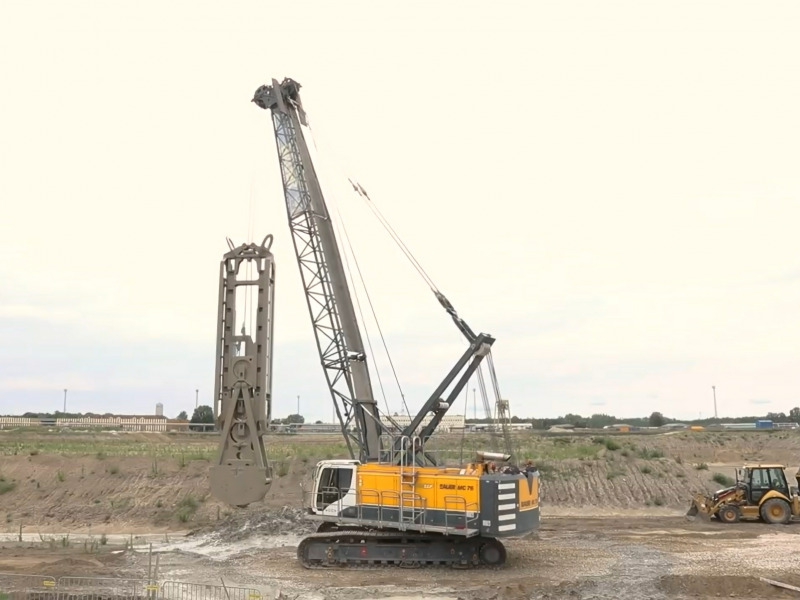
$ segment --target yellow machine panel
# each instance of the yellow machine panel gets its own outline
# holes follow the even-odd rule
[[[414,468],[380,464],[358,465],[357,472],[357,503],[362,504],[379,504],[387,506],[397,506],[402,495],[406,507],[414,503],[429,509],[455,510],[458,504],[461,510],[477,511],[479,507],[480,480],[478,476],[460,474],[458,469],[430,467],[420,467]],[[463,498],[463,501],[455,501],[454,497]]]
[[[520,480],[518,484],[519,488],[519,511],[525,511],[539,508],[539,477],[526,480]]]

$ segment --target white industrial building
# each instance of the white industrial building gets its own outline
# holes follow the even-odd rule
[[[437,430],[441,432],[460,431],[464,429],[465,425],[465,419],[464,415],[450,414],[446,414],[441,420]],[[390,417],[402,428],[408,426],[411,422],[411,418],[407,415],[399,415],[395,414]],[[421,421],[423,426],[429,423],[432,416],[430,413]],[[383,423],[388,427],[390,427],[388,420]]]

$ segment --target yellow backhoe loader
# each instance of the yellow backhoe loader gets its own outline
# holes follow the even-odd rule
[[[794,518],[800,519],[800,497],[798,490],[800,486],[800,470],[796,473],[797,487],[790,487],[785,476],[785,466],[777,464],[744,465],[736,470],[736,485],[719,490],[712,495],[696,494],[687,513],[687,519],[692,520],[697,516],[707,519],[714,517],[725,523],[735,523],[741,520],[761,520],[770,524],[786,524]]]

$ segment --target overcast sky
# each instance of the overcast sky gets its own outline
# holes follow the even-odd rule
[[[329,202],[342,211],[410,406],[419,406],[464,349],[464,342],[426,287],[345,184],[348,176],[361,182],[431,276],[473,328],[497,336],[494,353],[501,389],[518,416],[552,416],[569,412],[644,416],[655,410],[680,418],[712,415],[715,384],[721,415],[786,411],[800,403],[800,204],[800,5],[796,2],[614,2],[323,1],[263,2],[47,2],[6,0],[0,4],[0,413],[59,410],[67,387],[69,410],[151,413],[160,401],[171,416],[212,399],[218,264],[228,235],[237,243],[273,232],[278,269],[273,414],[295,412],[298,394],[306,418],[330,420],[331,404],[322,376],[289,235],[269,114],[249,102],[258,85],[288,76],[301,82]],[[402,406],[389,373],[381,372],[389,393],[389,410]]]

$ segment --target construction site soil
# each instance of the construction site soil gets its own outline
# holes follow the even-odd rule
[[[487,599],[558,598],[792,598],[800,594],[761,582],[760,577],[800,586],[800,522],[780,527],[756,523],[687,522],[683,517],[692,492],[719,488],[742,461],[782,462],[792,478],[800,460],[800,436],[796,431],[760,432],[680,432],[652,435],[521,435],[514,440],[521,458],[531,457],[541,469],[541,531],[525,539],[507,540],[508,562],[498,570],[413,569],[305,570],[294,559],[297,541],[315,527],[302,517],[300,483],[307,480],[317,460],[347,456],[337,436],[281,436],[269,441],[275,479],[265,502],[242,509],[226,506],[210,498],[207,475],[217,442],[211,435],[0,431],[0,572],[99,577],[142,577],[147,571],[149,547],[159,554],[159,579],[256,587],[267,598],[365,599],[370,598],[465,598]],[[490,439],[468,436],[442,436],[436,441],[443,454],[468,457],[474,449],[492,444]]]

